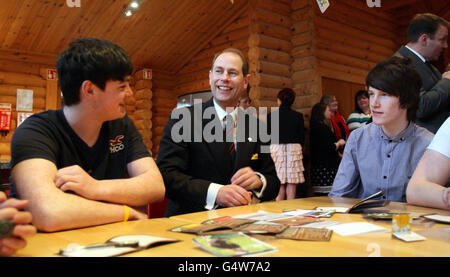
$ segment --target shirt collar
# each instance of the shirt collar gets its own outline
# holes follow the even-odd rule
[[[394,137],[390,137],[385,134],[381,126],[374,124],[375,125],[377,129],[378,137],[388,142],[398,142],[405,141],[408,137],[413,135],[414,133],[415,127],[414,129],[415,124],[413,122],[409,122],[408,127]]]
[[[424,57],[420,54],[408,46],[406,45],[404,46],[407,48],[417,56],[425,63],[426,61]]]
[[[213,99],[214,106],[219,119],[222,121],[226,116],[228,114],[221,106],[216,103],[215,99]],[[236,108],[234,108],[230,113],[233,117],[233,119],[235,118]]]

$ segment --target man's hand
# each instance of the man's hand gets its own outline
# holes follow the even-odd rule
[[[0,219],[5,219],[9,220],[14,224],[14,228],[12,234],[6,238],[0,239],[0,256],[9,256],[13,254],[18,250],[26,246],[26,238],[33,236],[36,232],[36,228],[29,224],[32,220],[31,213],[27,212],[23,212],[19,211],[27,206],[29,202],[24,200],[18,200],[13,198],[6,200],[6,197],[3,192],[0,192]]]
[[[55,185],[64,192],[68,191],[72,191],[77,194],[85,198],[93,200],[100,200],[95,196],[98,195],[98,190],[102,187],[98,186],[98,181],[92,177],[87,173],[78,165],[66,167],[58,170],[55,179]]]
[[[224,186],[217,192],[216,202],[217,204],[223,207],[228,207],[246,205],[250,203],[251,201],[251,192],[248,191],[239,186],[232,184]]]
[[[263,184],[261,180],[257,174],[253,171],[251,167],[245,167],[240,169],[232,176],[231,181],[233,185],[236,185],[241,187],[248,191],[260,188]]]

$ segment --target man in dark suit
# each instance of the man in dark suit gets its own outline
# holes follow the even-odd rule
[[[212,95],[212,99],[205,103],[197,103],[190,107],[174,110],[165,128],[163,138],[161,139],[157,162],[166,186],[166,195],[169,199],[165,216],[209,210],[219,207],[227,207],[251,204],[252,196],[264,201],[274,199],[278,194],[280,183],[269,151],[261,151],[262,144],[254,129],[256,120],[235,107],[241,94],[246,91],[250,77],[248,73],[248,64],[244,56],[239,50],[230,48],[223,51],[215,56],[209,75]],[[225,116],[227,121],[223,122]]]
[[[420,100],[416,123],[420,126],[427,128],[431,132],[435,133],[446,119],[450,116],[450,70],[441,74],[430,62],[438,60],[443,50],[447,48],[448,29],[449,23],[444,19],[432,14],[417,14],[409,24],[407,37],[408,41],[407,45],[401,47],[395,54],[396,56],[409,57],[422,79],[422,86],[420,94]]]

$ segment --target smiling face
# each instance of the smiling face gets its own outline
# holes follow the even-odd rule
[[[126,113],[126,99],[134,94],[130,87],[129,80],[128,76],[124,81],[110,80],[106,82],[105,89],[98,94],[97,103],[97,110],[104,116],[106,120],[112,120],[124,117]]]
[[[249,80],[249,75],[244,76],[242,70],[243,62],[237,54],[229,52],[225,52],[218,56],[214,63],[213,67],[210,72],[209,77],[211,89],[214,99],[225,111],[227,107],[235,107],[241,95],[247,88]]]
[[[362,111],[365,111],[369,109],[369,100],[366,96],[362,95],[357,98],[357,103],[359,107]]]

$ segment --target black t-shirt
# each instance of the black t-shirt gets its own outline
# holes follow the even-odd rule
[[[133,161],[150,155],[144,144],[140,135],[131,119],[127,116],[116,120],[105,122],[102,126],[98,140],[91,148],[73,131],[69,125],[62,110],[49,110],[32,116],[23,122],[15,131],[11,143],[11,168],[22,161],[33,158],[41,158],[46,159],[54,163],[58,169],[74,165],[79,165],[94,178],[98,180],[126,178],[128,173],[126,165]]]

